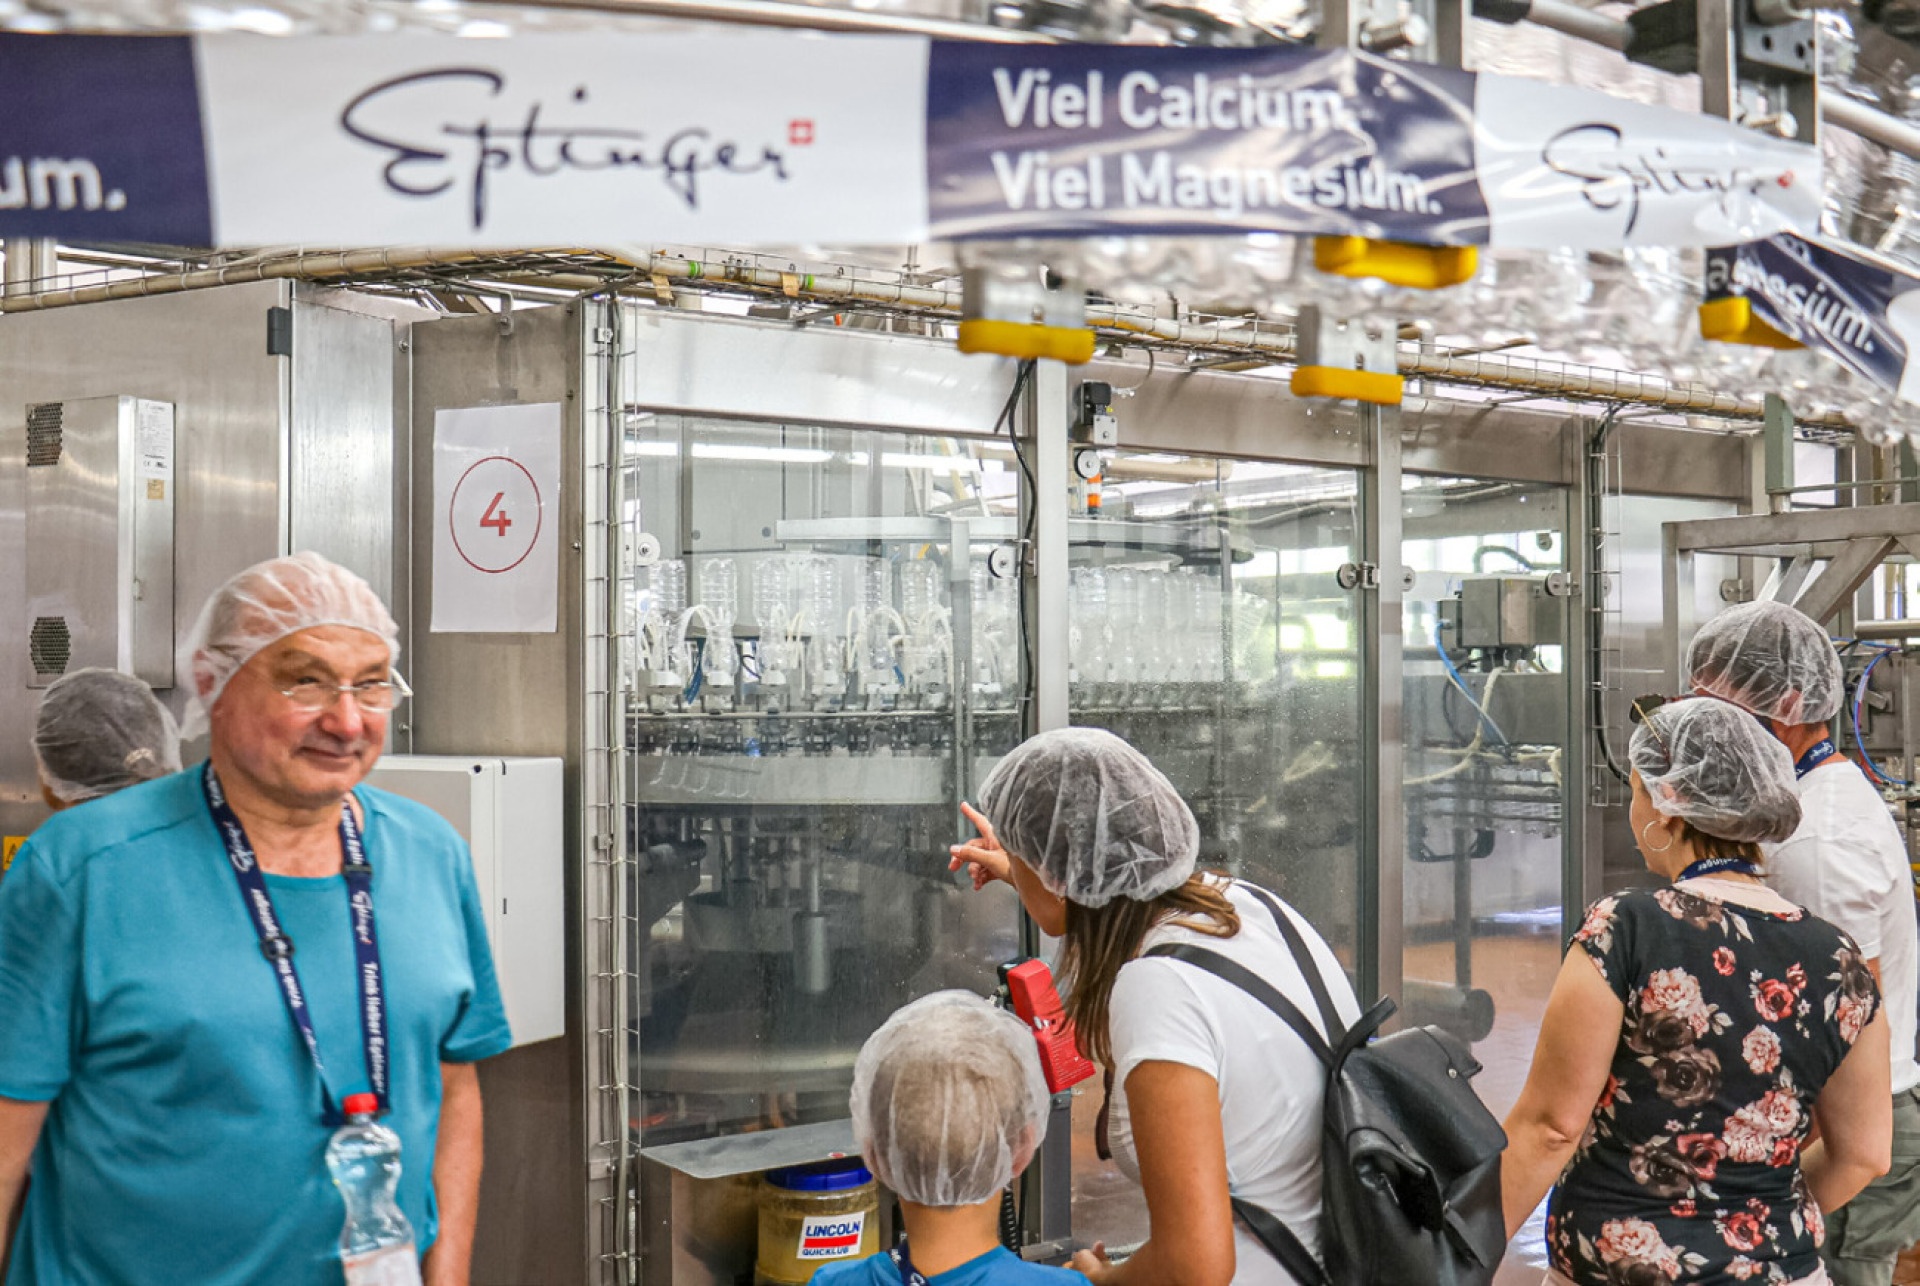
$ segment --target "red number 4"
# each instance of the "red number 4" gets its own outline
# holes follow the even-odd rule
[[[504,492],[496,494],[489,503],[479,523],[482,528],[494,528],[499,536],[505,537],[511,522],[506,514],[498,508],[504,498]]]

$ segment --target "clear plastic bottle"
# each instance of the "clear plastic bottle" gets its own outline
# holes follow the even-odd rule
[[[708,614],[709,628],[703,655],[704,683],[714,687],[731,687],[736,671],[736,648],[732,631],[737,612],[737,580],[734,559],[726,557],[713,557],[702,561],[698,574],[700,604]]]
[[[340,1239],[341,1255],[347,1286],[420,1286],[421,1279],[413,1229],[397,1202],[396,1192],[401,1172],[401,1144],[397,1135],[375,1119],[379,1100],[372,1094],[348,1095],[342,1106],[348,1120],[333,1134],[326,1151],[327,1166],[345,1204],[345,1221]]]

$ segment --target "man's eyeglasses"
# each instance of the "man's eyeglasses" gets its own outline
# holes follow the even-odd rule
[[[280,689],[281,693],[295,705],[305,710],[318,711],[332,708],[344,693],[350,695],[362,711],[373,713],[388,712],[395,708],[401,700],[413,694],[399,673],[394,673],[390,680],[365,682],[352,685],[340,685],[309,678],[298,679],[289,687]]]

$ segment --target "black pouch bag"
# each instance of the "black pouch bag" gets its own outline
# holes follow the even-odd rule
[[[1324,1111],[1322,1215],[1323,1264],[1274,1214],[1236,1197],[1236,1214],[1298,1281],[1310,1286],[1489,1286],[1507,1244],[1499,1178],[1505,1132],[1468,1083],[1481,1067],[1454,1036],[1431,1026],[1371,1039],[1397,1006],[1383,998],[1350,1028],[1341,1023],[1326,984],[1298,929],[1271,894],[1244,884],[1267,905],[1314,996],[1326,1036],[1288,999],[1258,975],[1215,951],[1188,943],[1152,948],[1147,956],[1176,959],[1206,970],[1252,995],[1292,1028],[1326,1066],[1328,1078]]]

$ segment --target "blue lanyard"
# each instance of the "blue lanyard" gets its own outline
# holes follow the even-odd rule
[[[325,1124],[333,1128],[345,1122],[329,1088],[313,1021],[293,961],[294,943],[280,926],[266,882],[240,820],[230,806],[209,761],[203,772],[203,791],[218,832],[222,838],[246,908],[258,936],[261,954],[273,967],[290,1020],[304,1042],[319,1077]],[[387,1014],[372,895],[372,871],[352,808],[343,800],[340,828],[343,856],[342,873],[348,891],[356,969],[361,995],[359,1007],[368,1080],[383,1115],[389,1110]]]
[[[903,1286],[928,1286],[928,1280],[913,1267],[909,1256],[904,1237],[899,1244],[887,1253],[900,1275]]]
[[[1675,878],[1675,882],[1708,876],[1725,871],[1757,877],[1761,873],[1758,865],[1744,858],[1722,856],[1705,858],[1690,864]]]
[[[1824,738],[1804,752],[1795,765],[1796,778],[1803,778],[1828,761],[1839,756],[1837,749],[1831,738]]]

